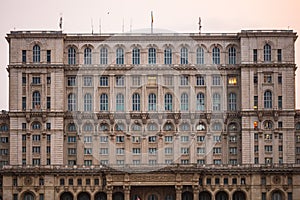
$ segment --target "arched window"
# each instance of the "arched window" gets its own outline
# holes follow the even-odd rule
[[[92,95],[89,93],[88,93],[84,95],[84,111],[88,112],[92,111]]]
[[[60,200],[73,200],[73,195],[69,192],[65,192],[63,193],[62,193],[61,197],[60,195]]]
[[[172,64],[172,49],[170,48],[166,48],[164,51],[164,64]]]
[[[133,64],[137,65],[140,64],[140,49],[136,48],[135,47],[132,51],[132,64]]]
[[[108,95],[104,93],[100,95],[100,111],[108,111],[108,101],[109,103]]]
[[[40,130],[41,128],[41,124],[38,122],[33,122],[31,126],[32,126],[32,130]]]
[[[220,49],[218,47],[214,47],[212,51],[212,58],[213,64],[220,64]]]
[[[199,93],[197,94],[196,109],[199,111],[204,111],[205,109],[205,95],[203,93]]]
[[[174,195],[169,194],[165,196],[165,200],[174,200],[174,198],[175,200]]]
[[[188,96],[186,93],[183,93],[181,96],[181,111],[188,111],[189,108],[188,103],[189,103]]]
[[[86,123],[85,125],[84,123],[83,130],[84,131],[88,132],[93,131],[93,125],[90,123]]]
[[[148,131],[157,131],[158,130],[158,126],[154,123],[152,123],[148,124],[148,128],[147,126]]]
[[[124,95],[120,93],[118,93],[116,97],[116,111],[124,111]]]
[[[76,111],[77,109],[76,99],[76,95],[74,93],[70,93],[68,96],[68,111]]]
[[[201,192],[199,194],[199,200],[211,200],[211,196],[209,192],[205,191]]]
[[[236,123],[233,122],[228,125],[228,130],[231,131],[238,131],[238,127]]]
[[[99,130],[102,131],[108,131],[109,129],[109,125],[105,123],[101,123],[99,127]]]
[[[104,47],[100,49],[100,64],[103,65],[107,64],[108,62],[108,52],[107,48]]]
[[[27,193],[24,194],[24,196],[23,200],[34,200],[34,198],[33,194],[27,192]]]
[[[132,110],[135,111],[140,111],[140,95],[138,93],[134,93],[132,96]]]
[[[87,65],[88,65],[92,64],[92,52],[91,48],[85,48],[84,51],[84,64]]]
[[[220,111],[221,109],[221,97],[219,93],[214,93],[213,96],[213,110],[216,111]]]
[[[164,101],[165,103],[165,110],[168,111],[172,111],[172,95],[168,93],[166,94],[165,95]]]
[[[72,132],[76,131],[76,125],[74,123],[70,123],[68,126],[68,131]]]
[[[154,194],[152,194],[148,196],[148,200],[158,200],[158,197]]]
[[[107,196],[106,193],[102,192],[98,192],[95,196],[95,200],[107,200]]]
[[[267,45],[264,45],[264,61],[266,62],[270,62],[271,60],[271,46],[269,44],[265,44]]]
[[[180,199],[185,200],[193,200],[193,193],[188,191],[182,193],[182,198]]]
[[[32,99],[32,108],[35,109],[40,109],[41,101],[40,93],[38,91],[34,91],[36,92],[33,92]]]
[[[266,92],[265,90],[264,97],[264,108],[268,109],[272,108],[272,92],[268,90]]]
[[[188,49],[186,47],[182,47],[181,50],[180,54],[181,52],[181,61],[180,59],[181,63],[182,64],[188,64]]]
[[[236,64],[236,49],[234,47],[230,47],[228,51],[229,64]]]
[[[163,130],[166,131],[174,131],[174,125],[172,123],[168,122],[164,125],[164,126]]]
[[[196,55],[196,64],[204,64],[204,49],[202,47],[198,47],[200,48],[197,48]]]
[[[35,63],[39,63],[40,61],[40,46],[39,45],[35,45],[33,48],[33,62]]]
[[[90,200],[90,195],[86,192],[83,192],[79,193],[79,194],[77,198],[79,200]]]
[[[219,122],[215,122],[217,123],[213,123],[212,128],[213,131],[221,131],[222,129],[222,124]]]
[[[196,126],[196,130],[199,131],[205,131],[206,129],[206,125],[205,124],[201,122],[202,123],[200,123]]]
[[[154,48],[149,48],[148,51],[148,64],[156,64],[156,49]]]
[[[180,130],[183,131],[190,131],[190,125],[187,123],[183,123],[182,125],[181,123]]]
[[[273,127],[273,122],[269,120],[265,120],[267,121],[264,121],[263,126],[264,124],[264,129],[272,129]]]
[[[155,111],[156,109],[156,94],[152,93],[150,95],[149,93],[148,100],[148,110],[151,111]]]
[[[68,64],[71,65],[75,65],[76,63],[76,52],[75,48],[71,47],[68,49]]]
[[[122,48],[118,48],[116,51],[116,63],[117,65],[121,65],[124,64],[124,50]]]
[[[233,200],[246,200],[246,197],[244,192],[240,191],[235,191],[237,192],[234,192],[233,196]]]
[[[222,191],[220,193],[219,191],[216,195],[216,200],[228,200],[228,196],[226,192]]]
[[[276,191],[272,193],[272,200],[282,200],[283,199],[282,196],[281,192],[277,191]]]
[[[112,196],[114,197],[111,199],[116,200],[124,200],[124,194],[121,192],[116,192],[115,194],[114,192]]]
[[[235,111],[236,109],[236,103],[237,99],[236,98],[236,94],[234,93],[230,93],[228,98],[228,102],[229,110],[231,111]]]
[[[115,130],[120,131],[124,131],[125,129],[125,127],[123,123],[119,123],[115,125]]]
[[[136,123],[132,125],[131,130],[134,131],[141,131],[142,130],[142,126],[138,123]]]

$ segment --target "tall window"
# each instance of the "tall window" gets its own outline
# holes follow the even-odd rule
[[[84,63],[85,65],[89,65],[92,64],[92,50],[89,48],[85,48],[84,51]]]
[[[230,47],[228,51],[229,63],[230,64],[236,64],[236,49],[234,47]]]
[[[156,64],[156,49],[154,48],[149,48],[148,51],[148,64]]]
[[[198,47],[200,48],[197,48],[196,55],[196,63],[199,64],[204,64],[204,49],[202,47]]]
[[[133,64],[137,65],[140,64],[140,49],[136,48],[135,47],[132,51],[132,64]]]
[[[108,104],[109,100],[108,99],[108,95],[104,93],[100,95],[100,111],[108,111]]]
[[[258,61],[258,56],[257,49],[253,49],[253,61],[256,62]]]
[[[202,75],[197,75],[196,80],[196,85],[198,86],[205,85],[205,77]]]
[[[116,64],[120,65],[124,64],[124,50],[122,48],[118,48],[116,51]]]
[[[27,58],[26,51],[27,50],[22,50],[22,62],[25,63],[26,63],[27,59],[25,58]]]
[[[33,48],[33,62],[36,63],[40,62],[40,46],[39,45],[35,45]]]
[[[168,111],[172,111],[172,95],[168,93],[166,94],[165,95],[165,100],[164,98],[165,106],[165,110]]]
[[[188,111],[189,107],[188,106],[188,101],[189,103],[188,99],[188,95],[185,93],[184,92],[181,96],[181,111]]]
[[[234,111],[236,110],[236,103],[237,99],[236,98],[236,94],[234,93],[230,93],[228,99],[229,97],[228,101],[229,105],[228,103],[229,109],[229,110]]]
[[[135,111],[140,111],[140,95],[138,93],[134,93],[132,97],[132,110]]]
[[[172,64],[172,49],[170,48],[166,48],[164,51],[164,64]]]
[[[186,47],[182,47],[181,50],[181,64],[188,64],[188,49]]]
[[[212,51],[212,58],[213,64],[220,64],[220,49],[218,47],[214,47]]]
[[[156,109],[156,94],[152,93],[150,95],[149,93],[148,100],[148,110],[151,111],[155,111]]]
[[[88,93],[84,95],[84,111],[92,111],[92,95],[89,93]]]
[[[217,111],[221,110],[221,97],[219,93],[214,93],[213,96],[213,110],[216,111]]]
[[[278,49],[277,52],[277,61],[280,62],[282,61],[282,49]]]
[[[205,109],[205,95],[202,93],[198,93],[197,96],[196,109],[200,111],[204,111]]]
[[[47,60],[47,63],[51,63],[51,50],[47,50],[46,54],[47,52],[46,56]]]
[[[68,64],[71,65],[77,64],[76,63],[76,52],[75,48],[71,47],[68,49]]]
[[[271,107],[272,109],[272,92],[268,90],[266,92],[265,90],[264,97],[264,108],[270,109]]]
[[[116,97],[116,111],[124,111],[124,95],[120,93],[118,93]]]
[[[40,93],[38,91],[34,91],[36,92],[33,92],[32,99],[32,108],[35,109],[40,109],[41,101]]]
[[[107,64],[108,62],[108,52],[107,48],[104,47],[100,49],[100,64],[103,65]]]
[[[267,45],[264,45],[264,61],[266,62],[270,62],[271,60],[271,46],[269,44],[265,44]]]

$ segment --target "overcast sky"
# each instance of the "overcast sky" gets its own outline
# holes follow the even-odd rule
[[[140,0],[62,0],[1,0],[0,13],[0,92],[0,110],[4,109],[8,111],[8,73],[5,71],[8,64],[8,45],[5,39],[6,34],[13,30],[59,30],[59,19],[62,14],[63,18],[63,31],[66,33],[91,33],[93,24],[93,29],[95,33],[99,33],[99,22],[101,18],[101,33],[121,33],[124,27],[124,32],[129,32],[131,26],[132,30],[150,28],[151,11],[153,11],[154,19],[154,28],[161,29],[165,29],[176,32],[198,32],[198,18],[202,17],[202,32],[238,32],[245,29],[291,29],[296,32],[300,32],[300,0],[216,0],[212,1],[206,0]],[[297,108],[300,108],[300,70],[297,71],[296,82],[299,86],[297,89]],[[300,37],[296,43],[296,63],[299,68],[300,58]]]

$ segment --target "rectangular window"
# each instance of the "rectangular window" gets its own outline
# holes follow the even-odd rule
[[[37,84],[41,84],[41,81],[40,77],[32,77],[32,84],[37,85]]]
[[[47,63],[51,63],[51,50],[47,50]]]
[[[278,96],[278,108],[281,109],[282,109],[282,96]]]
[[[253,49],[253,62],[257,62],[258,60],[258,58],[257,49]]]
[[[22,85],[26,85],[26,76],[25,73],[22,77]]]
[[[212,80],[212,85],[216,85],[214,86],[218,85],[221,85],[221,77],[218,75],[213,75]]]
[[[18,194],[13,194],[13,200],[18,200]]]
[[[40,165],[40,159],[32,159],[32,165]]]
[[[40,141],[40,135],[32,135],[32,141]]]
[[[51,135],[47,135],[47,142],[50,142],[51,140]]]
[[[100,136],[100,142],[103,143],[107,143],[108,141],[108,136]]]
[[[47,84],[51,84],[51,76],[49,74],[47,77]]]
[[[220,142],[221,140],[221,136],[213,136],[213,141],[216,142]]]
[[[197,136],[197,142],[203,142],[205,140],[205,136]]]
[[[254,160],[254,164],[258,164],[259,162],[259,161],[258,157],[255,157]]]
[[[27,59],[26,60],[27,55],[26,54],[26,50],[22,50],[22,62],[25,63],[26,63]]]
[[[264,148],[266,153],[268,153],[272,152],[272,146],[270,145],[265,145],[265,147]]]
[[[198,75],[196,78],[196,83],[198,86],[202,86],[205,85],[205,77],[202,75]]]
[[[229,149],[229,153],[232,155],[236,155],[237,153],[237,147],[230,147]]]
[[[117,160],[116,163],[117,161],[117,165],[124,165],[124,160]]]
[[[124,86],[125,84],[125,80],[124,76],[116,76],[116,86]]]
[[[189,153],[189,148],[185,147],[183,148],[181,148],[181,154],[186,155],[190,154]]]
[[[259,147],[260,146],[256,145],[254,147],[254,152],[258,152],[259,151]]]
[[[148,138],[148,142],[152,143],[155,142],[156,142],[156,136],[149,136]]]
[[[288,200],[293,200],[293,197],[292,192],[288,192]]]
[[[100,83],[100,86],[108,86],[109,85],[109,81],[107,80],[109,80],[107,76],[100,76],[100,81],[99,79]]]
[[[258,107],[258,96],[254,96],[254,109],[257,109]]]
[[[280,62],[282,61],[282,49],[278,49],[277,52],[277,61]]]
[[[76,76],[70,76],[68,77],[67,78],[67,85],[70,86],[76,86],[77,85]]]
[[[228,85],[234,86],[237,85],[237,77],[233,76],[229,77],[228,78]]]
[[[148,151],[150,155],[156,155],[157,151],[157,148],[149,148]]]
[[[73,185],[73,179],[71,177],[69,180],[69,185]]]
[[[219,147],[214,147],[213,150],[213,154],[221,154],[221,148]]]
[[[197,154],[205,154],[205,148],[203,147],[198,147],[197,150]]]
[[[92,164],[92,160],[84,160],[84,165],[87,166],[91,166]]]
[[[155,76],[149,76],[147,77],[148,83],[148,85],[156,85],[157,83],[157,77]],[[140,86],[140,83],[139,84]]]
[[[181,136],[181,142],[188,142],[189,140],[189,136]]]
[[[75,143],[76,141],[76,136],[68,136],[68,143]]]
[[[90,185],[91,183],[91,181],[88,177],[86,180],[86,185]]]
[[[189,85],[188,81],[189,83],[189,77],[186,75],[184,75],[180,77],[180,84],[181,86],[185,86]]]
[[[253,83],[256,84],[258,83],[258,78],[257,74],[254,74],[253,79]]]
[[[22,135],[22,140],[23,142],[26,141],[26,135]]]
[[[51,97],[47,97],[47,109],[50,109],[51,107]]]
[[[99,150],[100,155],[108,155],[108,148],[100,148],[100,152]]]
[[[282,75],[280,73],[278,76],[278,84],[282,84]]]
[[[76,148],[68,148],[68,155],[76,155],[77,151],[76,152]]]
[[[263,192],[261,198],[262,200],[266,200],[266,194],[267,193]]]
[[[228,178],[224,178],[223,181],[224,185],[228,185]]]
[[[283,122],[282,121],[278,121],[278,128],[282,128],[283,126]]]
[[[171,86],[173,85],[173,76],[169,75],[171,76],[164,76],[164,85]]]
[[[203,159],[198,159],[197,162],[197,164],[202,165],[206,164],[205,163],[205,160]]]
[[[26,97],[22,97],[22,109],[25,110],[26,110]]]
[[[51,153],[51,147],[49,146],[46,147],[46,152],[47,154]]]
[[[207,185],[211,185],[211,178],[206,178],[206,183]]]
[[[87,155],[91,155],[92,153],[92,148],[84,148],[84,154]]]
[[[99,185],[99,179],[97,178],[95,179],[94,180],[94,185]]]
[[[93,80],[91,76],[87,76],[83,77],[84,81],[83,79],[84,83],[83,85],[85,86],[89,86],[87,87],[92,86],[93,86],[92,80]]]
[[[139,148],[133,148],[132,151],[133,154],[140,154],[141,153],[141,149]]]
[[[132,76],[132,85],[135,86],[140,86],[141,84],[141,77],[139,76]]]
[[[123,143],[124,141],[124,136],[116,136],[116,142],[119,143]]]
[[[264,74],[264,83],[272,83],[272,74]]]
[[[172,142],[173,140],[173,136],[165,136],[165,142]]]
[[[92,141],[92,136],[84,136],[84,143],[91,143]]]
[[[229,141],[233,143],[237,142],[237,136],[229,136]]]
[[[165,150],[165,154],[168,155],[172,155],[173,153],[173,148],[171,147],[166,147]]]
[[[123,148],[117,148],[116,150],[116,154],[119,155],[124,155],[125,149]]]
[[[76,165],[76,160],[68,160],[68,165],[71,166]]]
[[[132,142],[135,143],[140,143],[140,136],[132,136]]]

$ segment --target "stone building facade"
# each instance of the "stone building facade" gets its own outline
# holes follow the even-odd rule
[[[297,199],[300,195],[300,111],[295,110],[295,51],[294,46],[297,36],[295,32],[288,30],[256,31],[250,30],[237,33],[211,34],[207,33],[197,34],[168,33],[142,34],[131,33],[117,34],[66,34],[59,31],[13,31],[6,36],[9,46],[9,111],[3,111],[0,115],[0,184],[0,199],[41,200],[45,199],[76,200],[156,200],[160,199],[171,200],[288,200]]]

